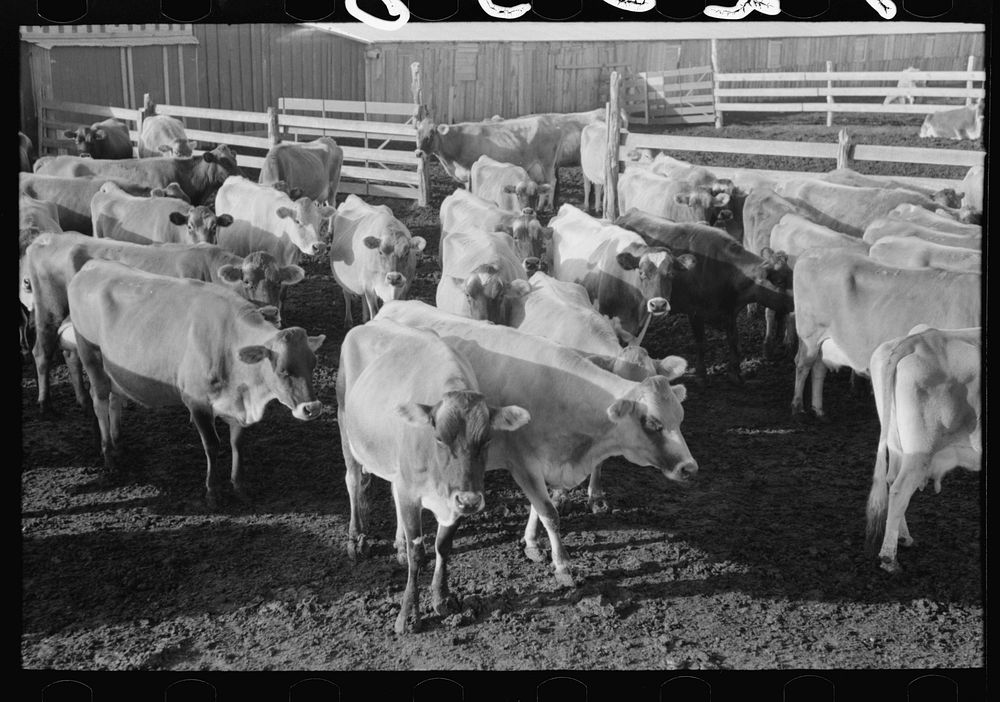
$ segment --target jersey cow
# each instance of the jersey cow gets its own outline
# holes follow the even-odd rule
[[[112,182],[106,182],[91,199],[92,236],[142,244],[159,243],[216,243],[218,229],[229,226],[234,222],[230,215],[216,215],[211,208],[193,205],[173,197],[146,197],[131,195]]]
[[[472,367],[433,332],[407,327],[388,320],[379,320],[350,330],[343,340],[337,377],[338,425],[346,468],[346,481],[350,503],[348,553],[352,560],[367,553],[367,501],[363,493],[369,479],[361,473],[373,474],[390,482],[398,519],[396,545],[400,562],[408,565],[408,578],[394,630],[402,635],[412,612],[415,630],[421,625],[417,575],[424,554],[421,509],[431,510],[438,523],[435,567],[431,589],[434,611],[443,616],[448,614],[447,562],[460,518],[481,511],[485,505],[484,480],[489,443],[495,433],[514,431],[531,421],[529,413],[517,405],[490,406],[480,390]]]
[[[513,300],[529,291],[529,287],[514,248],[514,240],[505,232],[480,232],[472,234],[454,232],[445,235],[441,243],[442,274],[436,290],[436,305],[441,309],[460,316],[500,324],[509,323]]]
[[[322,413],[322,403],[315,398],[312,382],[316,350],[326,338],[322,335],[311,337],[300,327],[277,330],[252,303],[217,285],[147,273],[114,261],[89,260],[69,282],[68,293],[80,359],[91,381],[91,397],[100,428],[106,468],[113,472],[121,446],[121,401],[124,397],[146,407],[185,406],[201,437],[207,461],[206,491],[210,508],[219,505],[220,491],[215,471],[219,442],[214,423],[217,416],[229,423],[232,454],[231,484],[237,496],[247,500],[243,482],[241,448],[244,428],[262,420],[266,406],[275,398],[299,420],[313,420]]]
[[[721,230],[701,224],[677,223],[632,208],[616,220],[617,225],[638,233],[649,246],[665,246],[676,255],[687,255],[693,263],[675,277],[670,299],[671,309],[688,315],[697,348],[696,372],[704,383],[706,379],[704,322],[725,330],[729,347],[729,379],[741,383],[739,341],[736,324],[737,311],[750,303],[756,303],[780,313],[792,312],[792,300],[788,290],[791,286],[791,271],[784,257],[772,254],[765,258],[749,252]]]
[[[799,338],[792,412],[797,416],[804,414],[803,393],[806,379],[812,372],[812,408],[817,418],[824,419],[822,390],[827,367],[848,366],[858,374],[869,375],[869,362],[876,347],[889,339],[906,334],[914,325],[922,323],[941,328],[960,328],[981,325],[981,275],[928,268],[911,269],[888,266],[861,254],[840,249],[819,249],[805,253],[797,262],[793,286],[796,315],[796,330]]]
[[[353,324],[351,306],[354,299],[361,297],[362,322],[370,321],[384,301],[405,298],[414,279],[419,254],[427,246],[424,237],[412,236],[404,224],[394,217],[387,205],[371,206],[352,193],[336,210],[332,222],[332,240],[329,258],[334,278],[341,288],[345,304],[345,324],[349,329]]]
[[[21,193],[54,206],[56,211],[59,225],[64,231],[75,231],[87,234],[93,234],[91,206],[92,199],[106,183],[112,182],[122,190],[132,195],[143,196],[151,194],[150,188],[120,180],[103,177],[66,177],[21,173],[19,177],[19,189]]]
[[[286,183],[291,191],[298,190],[304,195],[322,203],[334,204],[340,181],[343,158],[343,150],[331,137],[321,137],[309,142],[303,143],[287,142],[279,143],[271,147],[265,157],[260,173],[259,182],[265,185],[273,185],[279,181]]]
[[[79,155],[97,159],[130,159],[134,157],[134,152],[128,128],[125,124],[113,118],[94,123],[89,126],[81,126],[76,129],[64,131],[63,136],[67,139],[75,142]]]
[[[304,196],[294,200],[285,192],[273,187],[263,186],[241,176],[229,176],[217,193],[215,211],[219,216],[230,215],[234,222],[218,233],[218,245],[243,257],[260,250],[270,253],[281,265],[297,264],[302,254],[319,255],[327,249],[322,237],[328,226],[328,219],[336,211],[333,207],[317,205],[311,198]]]
[[[937,493],[945,475],[958,466],[979,472],[982,465],[982,412],[981,397],[982,331],[981,327],[958,329],[936,329],[919,324],[905,336],[885,341],[874,350],[870,363],[873,389],[880,423],[880,432],[873,477],[867,508],[867,546],[870,553],[880,544],[879,556],[881,567],[890,572],[900,571],[896,555],[898,541],[909,547],[913,542],[904,516],[912,495],[932,480]]]
[[[956,209],[961,207],[964,193],[958,192],[953,188],[935,189],[910,183],[893,180],[889,178],[867,176],[848,168],[838,168],[817,177],[819,179],[828,182],[857,187],[903,189],[920,193],[930,198],[934,202],[946,208]]]
[[[729,206],[731,195],[725,192],[714,193],[707,187],[692,184],[682,179],[676,179],[645,169],[631,169],[622,174],[618,181],[619,206],[622,212],[633,208],[677,222],[702,222],[720,227],[734,216]]]
[[[529,209],[514,211],[505,210],[492,202],[463,189],[457,189],[442,201],[440,215],[442,236],[453,233],[468,233],[502,231],[513,236],[516,251],[529,275],[537,270],[547,270],[551,262],[551,245],[552,229],[541,225],[533,211]]]
[[[944,110],[927,115],[921,126],[919,133],[919,138],[945,138],[955,140],[967,139],[972,140],[980,139],[982,135],[984,118],[984,108],[981,99],[978,103],[953,109]]]
[[[469,191],[482,199],[492,203],[503,210],[524,212],[530,214],[537,210],[539,205],[539,198],[552,188],[548,183],[539,184],[530,178],[526,170],[521,166],[497,161],[484,154],[474,162],[470,170]]]
[[[887,105],[898,102],[901,104],[914,104],[915,100],[915,96],[911,93],[906,91],[918,88],[924,88],[926,85],[926,80],[914,79],[908,76],[904,76],[898,80],[894,93],[885,97],[884,104]],[[911,66],[901,71],[904,73],[919,73],[921,69]]]
[[[655,466],[669,479],[685,481],[699,470],[680,431],[684,415],[681,403],[687,394],[683,386],[671,386],[667,378],[655,375],[638,383],[621,378],[586,360],[577,352],[549,340],[508,327],[460,318],[418,301],[389,302],[376,317],[434,331],[471,365],[489,406],[516,405],[530,413],[531,421],[516,431],[494,434],[485,470],[507,469],[532,504],[525,532],[525,555],[537,562],[544,560],[537,541],[539,520],[547,532],[557,579],[563,585],[574,585],[569,560],[559,537],[559,514],[549,498],[546,486],[569,489],[581,483],[601,461],[619,454],[638,466]]]
[[[192,149],[198,148],[198,142],[188,139],[182,122],[177,118],[167,115],[154,115],[143,119],[139,141],[137,147],[137,153],[140,158],[167,156],[178,158],[190,158],[193,154]]]
[[[171,183],[177,183],[193,204],[212,206],[217,191],[229,176],[240,174],[233,151],[227,145],[220,145],[211,151],[189,158],[153,158],[116,160],[83,158],[70,156],[57,156],[41,165],[36,164],[36,174],[67,177],[96,176],[124,181],[145,189],[165,188]]]
[[[647,244],[640,235],[602,220],[595,219],[569,204],[564,204],[550,223],[553,229],[553,274],[557,279],[581,284],[586,290],[597,310],[609,318],[619,318],[622,329],[641,338],[652,317],[664,317],[669,311],[672,285],[676,274],[695,264],[692,256],[675,256],[668,248]]]

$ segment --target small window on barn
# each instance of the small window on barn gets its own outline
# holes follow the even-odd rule
[[[781,67],[781,51],[782,45],[781,41],[768,41],[767,62],[767,69],[776,69]]]
[[[475,47],[460,47],[456,49],[455,60],[455,81],[473,81],[477,79],[477,63],[478,49]]]
[[[867,61],[868,47],[868,37],[857,37],[854,42],[852,62],[861,63]]]

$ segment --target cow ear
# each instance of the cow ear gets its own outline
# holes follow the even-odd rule
[[[105,129],[101,128],[94,130],[94,140],[105,140],[107,137],[107,133]]]
[[[311,351],[314,353],[319,349],[325,340],[326,336],[327,335],[321,334],[317,336],[307,336],[307,343]]]
[[[63,134],[65,138],[74,140],[77,138],[77,134],[75,130],[66,130]]]
[[[592,363],[602,369],[609,372],[614,372],[615,359],[609,356],[601,354],[588,354],[584,357]]]
[[[294,201],[299,199],[303,197],[303,192],[301,188],[295,187],[297,188],[289,188],[288,193],[289,197]]]
[[[424,251],[427,243],[424,238],[419,236],[411,237],[411,245],[416,247],[420,251]]]
[[[216,219],[216,223],[218,227],[227,227],[233,225],[234,219],[231,215],[227,214],[222,215],[217,215]]]
[[[446,135],[449,131],[449,125],[445,124],[439,124],[436,128],[437,132],[441,135]]]
[[[720,192],[714,196],[713,200],[713,204],[718,207],[724,207],[729,203],[730,199],[730,195],[725,192]]]
[[[527,424],[531,419],[530,413],[525,409],[516,405],[511,405],[498,408],[490,408],[491,429],[498,431],[513,431]]]
[[[680,268],[691,270],[695,268],[697,262],[695,257],[691,254],[683,254],[676,257],[676,265]]]
[[[379,238],[374,236],[369,235],[364,238],[363,242],[366,247],[370,249],[378,249],[381,243]]]
[[[260,345],[252,345],[240,348],[238,354],[239,359],[244,363],[249,364],[258,363],[271,356],[271,352],[267,347]]]
[[[513,194],[517,192],[517,186],[511,185],[505,185],[502,189],[503,192],[509,194]]]
[[[271,183],[271,187],[274,189],[287,194],[288,192],[288,186],[286,181],[282,180],[279,180]]]
[[[774,251],[769,247],[763,247],[760,251],[759,255],[762,259],[766,260],[770,260],[774,255]]]
[[[687,368],[687,362],[684,358],[677,356],[668,356],[656,362],[660,375],[666,377],[669,381],[678,377],[684,374]]]
[[[539,185],[538,190],[539,193],[546,193],[550,191],[551,189],[551,185],[547,183],[546,183]]]
[[[229,283],[236,283],[242,281],[242,270],[238,267],[231,264],[222,265],[218,270],[218,274],[221,279]]]
[[[294,212],[290,208],[282,206],[276,210],[276,215],[280,218],[294,218]]]
[[[327,205],[323,205],[318,208],[318,211],[321,217],[327,218],[333,215],[336,211],[336,207]]]
[[[416,403],[409,403],[397,406],[395,411],[398,416],[408,423],[415,426],[434,425],[434,415],[432,406]]]
[[[188,144],[191,149],[198,149],[199,147],[199,142],[196,140],[188,140]]]
[[[216,163],[218,160],[215,154],[211,151],[207,151],[202,154],[203,161],[207,163]]]
[[[161,188],[153,188],[150,192],[150,197],[166,197],[166,191]],[[102,186],[102,192],[104,187]]]
[[[680,193],[676,194],[674,199],[676,204],[683,205],[689,205],[691,199],[692,193]]]
[[[636,406],[632,400],[621,398],[608,407],[606,411],[608,418],[613,422],[618,423],[627,416],[635,412]]]
[[[163,144],[158,147],[158,151],[162,153],[172,152],[172,146],[165,144]]]
[[[512,299],[521,297],[530,293],[531,289],[530,285],[526,280],[516,279],[511,281],[505,293],[505,297]]]
[[[621,268],[625,270],[634,270],[638,268],[640,259],[627,251],[624,251],[617,254],[616,259]]]
[[[291,285],[296,284],[303,280],[305,276],[305,270],[296,265],[288,265],[281,268],[279,272],[279,276],[283,285]]]
[[[189,218],[187,214],[180,212],[174,211],[169,214],[169,218],[170,222],[174,224],[179,226],[187,224]]]
[[[680,384],[675,385],[670,386],[675,396],[679,402],[683,403],[687,397],[687,393],[686,386]]]

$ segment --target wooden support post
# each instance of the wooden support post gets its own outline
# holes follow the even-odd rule
[[[719,101],[717,92],[721,84],[715,79],[719,72],[719,67],[717,39],[713,38],[710,41],[710,54],[713,79],[713,94],[715,117],[715,127],[718,129],[723,126],[723,115],[718,106]]]
[[[608,130],[603,211],[603,217],[612,221],[617,218],[617,188],[619,164],[620,136],[621,129],[619,104],[620,76],[617,71],[612,71],[610,78],[609,100],[607,108],[606,122]]]
[[[846,129],[840,129],[838,137],[837,169],[852,168],[853,164],[852,158],[853,154],[853,144],[849,135]]]
[[[419,62],[414,62],[410,64],[411,74],[411,90],[415,106],[414,111],[414,124],[415,148],[420,149],[419,135],[417,128],[419,122],[426,114],[427,110],[423,103],[421,66]],[[419,195],[416,203],[422,207],[427,206],[429,200],[430,186],[429,172],[427,168],[427,161],[428,155],[424,154],[418,161],[417,167]]]
[[[455,107],[456,91],[455,85],[453,84],[449,86],[448,101],[447,123],[452,125],[455,121],[454,112]]]
[[[272,146],[277,145],[281,140],[278,121],[278,115],[277,111],[273,106],[267,107],[268,125],[268,138]]]
[[[967,70],[970,74],[974,71],[975,63],[975,56],[969,55],[967,63]],[[974,84],[972,80],[968,80],[966,84],[966,88],[971,91],[974,87]],[[973,99],[971,96],[967,96],[965,104],[970,107],[973,103]]]
[[[826,121],[826,126],[831,127],[833,123],[833,110],[827,112]],[[828,60],[826,62],[826,70],[828,74],[832,74],[833,70],[833,66],[832,61]],[[827,105],[832,105],[834,101],[832,94],[828,94],[826,98]],[[827,85],[828,90],[832,90],[833,85],[832,76],[830,80],[828,78]]]

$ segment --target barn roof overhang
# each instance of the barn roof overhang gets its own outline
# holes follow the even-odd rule
[[[20,26],[19,31],[21,40],[37,45],[45,49],[62,46],[125,47],[129,46],[199,44],[190,24],[158,24],[156,25],[65,25],[43,26]]]
[[[869,22],[560,22],[491,21],[487,22],[417,22],[412,19],[396,30],[377,29],[361,22],[341,23],[305,23],[305,25],[367,44],[475,41],[544,42],[569,41],[593,41],[597,42],[726,39],[850,36],[874,34],[985,33],[985,24],[930,22],[886,22],[882,20]]]

